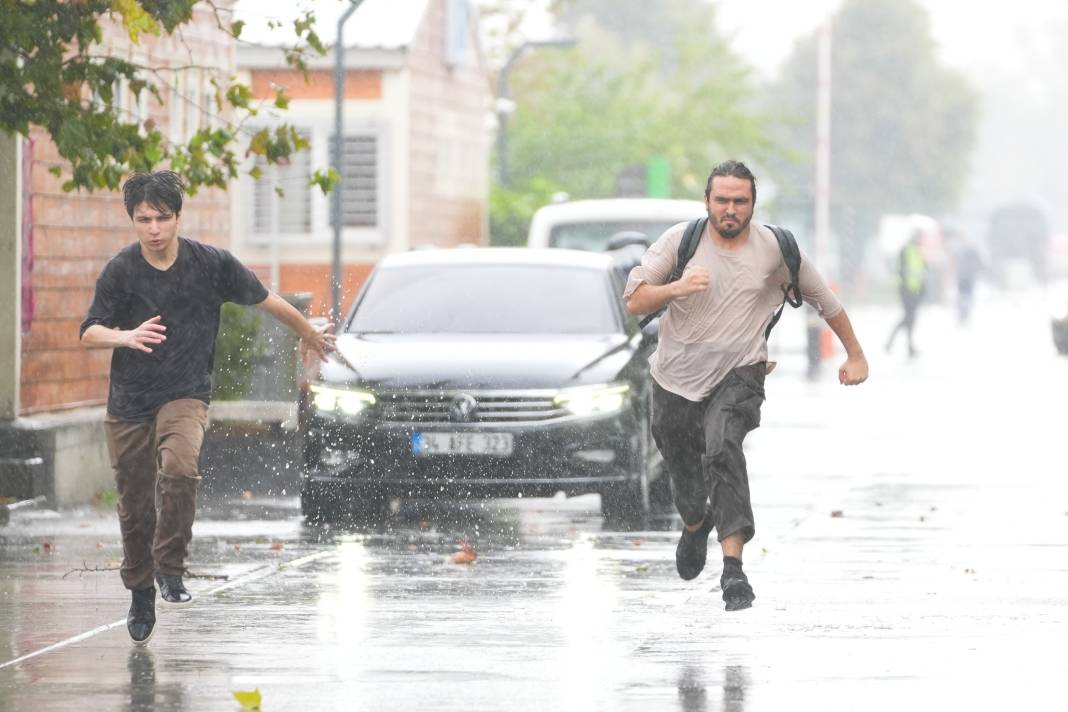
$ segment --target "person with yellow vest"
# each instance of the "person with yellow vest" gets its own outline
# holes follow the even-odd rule
[[[917,356],[914,340],[914,329],[918,310],[923,298],[925,288],[926,262],[920,247],[920,234],[917,230],[899,253],[898,268],[896,279],[904,315],[891,332],[886,345],[886,351],[890,352],[899,332],[904,329],[906,334],[909,357]]]

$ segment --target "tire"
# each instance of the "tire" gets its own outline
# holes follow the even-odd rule
[[[674,504],[673,492],[669,474],[667,470],[666,463],[665,464],[662,459],[654,466],[657,474],[650,484],[650,506],[658,510],[671,509]]]
[[[301,507],[306,523],[314,525],[323,524],[350,524],[377,523],[386,516],[388,500],[380,494],[372,491],[348,492],[340,489],[326,488],[319,486],[311,486],[306,482],[301,491]]]
[[[612,486],[601,491],[601,514],[605,522],[613,526],[619,526],[625,529],[630,529],[640,525],[645,519],[647,511],[640,484],[636,482],[627,482]]]
[[[307,524],[329,524],[338,521],[340,513],[336,504],[332,502],[322,493],[311,489],[306,486],[301,491],[301,509]]]

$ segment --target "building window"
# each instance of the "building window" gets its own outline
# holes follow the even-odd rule
[[[202,127],[200,122],[203,111],[201,107],[202,97],[201,87],[202,81],[202,75],[198,72],[193,72],[186,75],[187,100],[186,107],[187,111],[186,124],[186,136],[190,138]]]
[[[269,165],[263,156],[256,156],[255,165],[262,170],[262,176],[253,183],[253,198],[251,202],[253,232],[261,235],[275,233],[306,234],[311,232],[311,192],[309,187],[310,169],[310,152],[305,150],[292,153],[288,165]],[[283,195],[279,196],[275,187],[282,189]]]
[[[181,94],[181,79],[179,74],[175,73],[172,78],[169,105],[169,128],[170,140],[172,144],[181,144],[185,142],[183,127],[183,121],[184,115],[183,106],[184,100]]]
[[[339,188],[339,195],[341,206],[342,225],[346,227],[376,227],[378,223],[378,137],[374,135],[347,135],[343,138],[341,164],[341,182]],[[333,157],[335,138],[331,136],[329,146],[329,157]],[[331,212],[330,224],[333,225],[333,217]]]
[[[467,0],[448,0],[447,11],[446,30],[447,34],[446,63],[450,66],[455,66],[463,63],[467,52],[469,16],[468,4]]]

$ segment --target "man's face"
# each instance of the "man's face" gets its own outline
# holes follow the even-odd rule
[[[710,193],[706,200],[706,206],[712,226],[723,238],[732,239],[743,233],[749,225],[754,208],[751,184],[749,180],[730,176],[717,176],[712,179],[712,185]]]
[[[178,228],[178,216],[169,210],[155,208],[147,202],[143,202],[134,209],[132,218],[135,231],[143,249],[155,253],[165,252],[176,240]]]

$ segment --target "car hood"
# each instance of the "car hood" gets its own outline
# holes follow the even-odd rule
[[[420,388],[441,389],[463,388],[508,389],[557,388],[613,380],[634,353],[634,341],[623,334],[593,335],[431,335],[345,334],[338,337],[337,346],[341,358],[332,358],[321,366],[320,377],[323,381],[356,385],[377,389]]]

